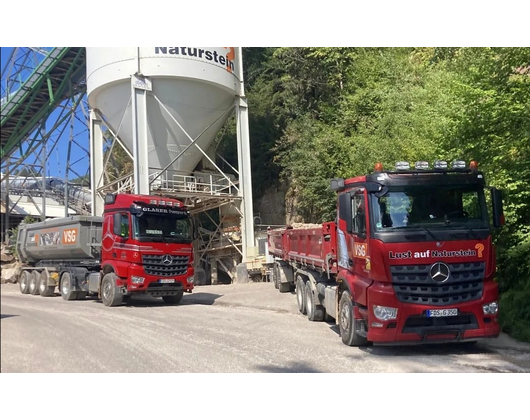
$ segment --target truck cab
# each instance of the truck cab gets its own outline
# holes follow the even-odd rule
[[[337,279],[340,291],[337,302],[343,340],[348,344],[365,340],[380,344],[461,341],[474,341],[480,338],[499,336],[500,330],[498,319],[498,288],[494,278],[496,269],[492,230],[503,224],[501,191],[486,186],[484,176],[473,161],[468,168],[463,161],[454,161],[450,167],[446,162],[437,161],[431,168],[427,162],[417,162],[413,170],[407,162],[398,163],[395,170],[385,171],[379,163],[374,173],[354,178],[332,180],[332,189],[338,192],[337,247]],[[352,302],[352,312],[349,320],[345,320],[347,308],[340,298],[341,292],[347,292]]]
[[[194,227],[189,212],[180,201],[156,196],[142,196],[130,194],[108,194],[105,199],[103,222],[101,261],[102,280],[100,293],[104,301],[107,299],[120,301],[119,295],[126,299],[132,295],[145,294],[151,296],[159,296],[169,303],[175,303],[180,300],[184,292],[191,292],[194,287],[193,253]],[[112,278],[111,282],[106,282],[105,278]]]

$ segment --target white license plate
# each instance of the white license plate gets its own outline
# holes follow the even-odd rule
[[[458,309],[454,308],[450,309],[437,309],[427,310],[426,313],[427,317],[444,317],[457,316],[458,314]]]
[[[160,278],[159,283],[174,283],[175,281],[175,279],[161,279]]]

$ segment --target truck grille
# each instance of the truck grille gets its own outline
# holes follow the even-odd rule
[[[450,271],[450,277],[443,283],[437,283],[429,275],[431,265],[423,265],[391,266],[392,284],[397,297],[400,302],[437,306],[448,306],[478,299],[482,296],[485,267],[485,262],[475,262],[471,263],[447,264]]]
[[[185,256],[171,255],[171,262],[168,262],[168,255],[164,255],[144,254],[142,257],[145,273],[151,275],[162,277],[173,277],[186,274],[188,268],[189,256]]]

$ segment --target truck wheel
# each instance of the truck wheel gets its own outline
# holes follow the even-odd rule
[[[55,285],[51,286],[48,286],[48,276],[49,278],[47,271],[42,271],[40,274],[38,286],[39,290],[39,294],[44,297],[47,297],[54,296]]]
[[[279,289],[279,275],[278,268],[276,264],[274,264],[272,271],[273,282],[276,289]]]
[[[39,293],[39,288],[38,286],[40,274],[38,271],[35,270],[31,272],[30,276],[29,289],[29,293],[32,295],[38,295]]]
[[[20,292],[23,294],[29,294],[30,273],[31,272],[26,271],[22,271],[19,277],[19,282]]]
[[[306,308],[306,290],[305,292],[306,285],[304,280],[301,275],[297,275],[296,288],[296,292],[298,308],[301,313],[305,315],[307,313]]]
[[[60,292],[63,299],[68,301],[75,300],[77,297],[77,292],[73,291],[72,279],[70,273],[68,272],[64,272],[61,277],[60,284]]]
[[[114,306],[118,306],[122,303],[123,299],[123,295],[116,290],[116,275],[113,273],[107,273],[103,278],[101,286],[101,299],[104,305],[110,307]]]
[[[349,291],[344,291],[341,297],[339,305],[339,327],[340,333],[343,343],[349,346],[356,346],[367,345],[367,341],[365,337],[360,336],[357,332],[358,322],[354,317],[353,305]]]
[[[310,285],[306,283],[305,287],[306,297],[306,310],[309,321],[322,321],[324,317],[324,310],[323,306],[316,303],[316,299]]]
[[[178,304],[182,300],[183,294],[183,292],[179,292],[177,295],[165,296],[162,297],[163,301],[167,304],[171,304],[174,305]]]

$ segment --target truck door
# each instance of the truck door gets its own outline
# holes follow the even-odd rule
[[[366,273],[369,272],[369,254],[367,236],[368,226],[367,207],[366,203],[365,190],[361,188],[352,193],[352,232],[351,234],[348,253],[353,262],[353,271],[362,276],[366,276]]]

